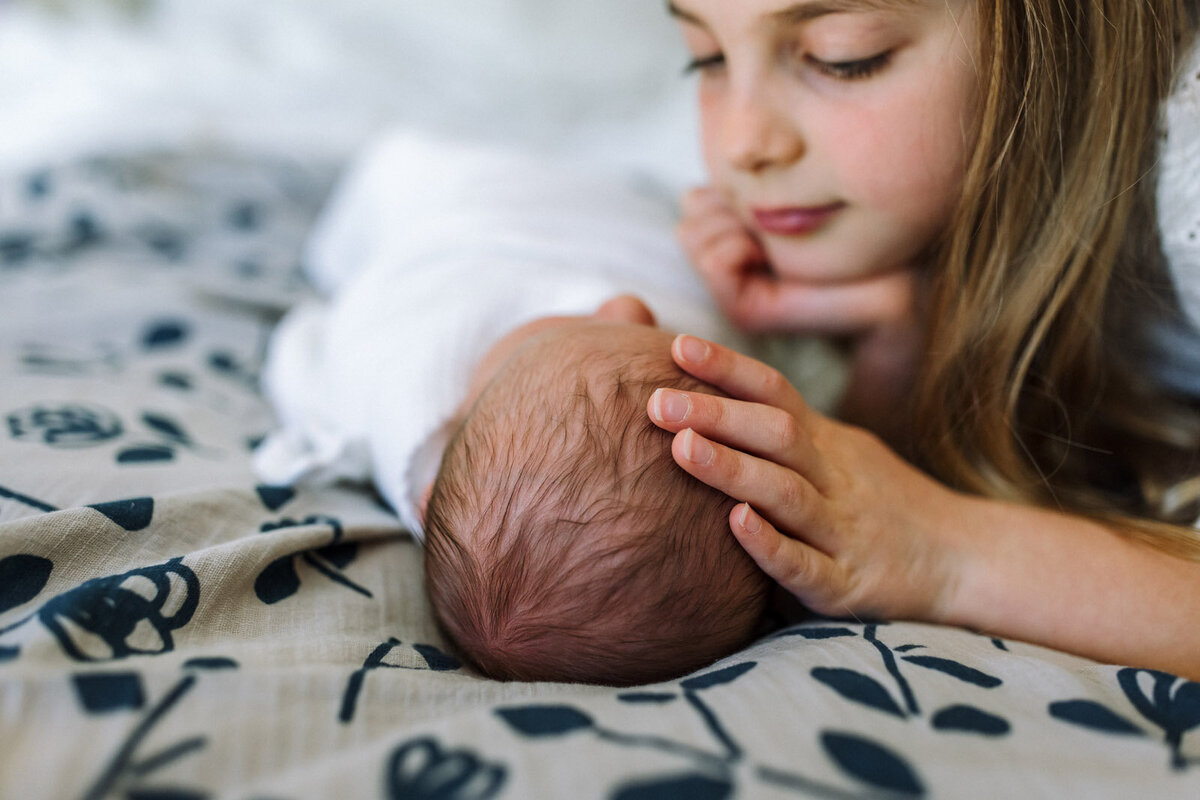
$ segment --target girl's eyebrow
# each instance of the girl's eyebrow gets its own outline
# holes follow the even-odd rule
[[[806,2],[799,2],[768,15],[768,19],[775,24],[786,26],[810,21],[816,18],[833,14],[888,10],[916,4],[916,0],[810,0]],[[701,27],[706,24],[697,15],[682,8],[673,0],[668,0],[667,9],[670,16]]]
[[[840,13],[860,13],[887,10],[917,5],[917,0],[812,0],[808,2],[798,2],[791,6],[769,15],[772,21],[779,24],[790,25],[805,22],[824,16]]]

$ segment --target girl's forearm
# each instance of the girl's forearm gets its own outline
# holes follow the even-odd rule
[[[964,498],[963,512],[955,524],[960,525],[967,543],[957,586],[947,596],[944,621],[995,635],[1060,649],[1104,662],[1157,669],[1200,681],[1200,565],[1161,553],[1085,518],[977,498]]]

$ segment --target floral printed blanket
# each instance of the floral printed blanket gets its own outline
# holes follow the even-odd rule
[[[362,487],[303,490],[255,483],[248,453],[272,422],[255,384],[265,339],[280,311],[305,293],[296,262],[305,233],[335,174],[332,168],[221,152],[98,158],[5,177],[0,184],[0,796],[16,798],[279,798],[378,797],[418,800],[871,797],[1200,797],[1200,685],[1160,673],[1103,665],[962,630],[917,625],[816,620],[786,628],[680,681],[630,689],[491,682],[461,666],[438,635],[423,597],[419,551],[385,507]]]

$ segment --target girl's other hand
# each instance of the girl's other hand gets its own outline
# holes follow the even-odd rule
[[[763,570],[807,606],[821,614],[945,621],[966,562],[967,528],[961,525],[966,498],[940,485],[899,458],[872,434],[834,421],[808,409],[797,391],[773,368],[728,349],[687,336],[679,336],[671,347],[675,362],[686,371],[728,393],[732,399],[665,389],[656,390],[647,408],[653,422],[676,435],[671,451],[677,464],[700,480],[740,501],[728,518],[734,536]]]
[[[844,336],[849,349],[849,376],[837,415],[848,422],[870,429],[903,452],[907,452],[912,382],[921,355],[923,335],[921,284],[915,269],[901,269],[862,279],[840,283],[815,284],[777,275],[769,265],[764,249],[715,188],[705,187],[690,191],[684,198],[684,216],[676,231],[683,248],[708,287],[719,308],[733,324],[746,332]]]
[[[772,269],[762,245],[731,208],[720,191],[712,187],[700,187],[684,195],[683,217],[675,231],[684,251],[708,287],[721,311],[738,327],[750,333],[785,333],[869,337],[912,325],[916,315],[917,280],[913,270],[900,270],[848,282],[817,284],[777,275]]]

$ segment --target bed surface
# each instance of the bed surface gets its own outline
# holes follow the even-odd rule
[[[75,161],[7,174],[0,183],[0,797],[499,798],[964,797],[1196,797],[1200,786],[1200,686],[1163,674],[1104,665],[956,629],[819,619],[786,628],[682,680],[634,689],[488,682],[459,665],[437,633],[422,593],[420,551],[370,492],[348,486],[318,491],[258,485],[249,468],[249,451],[272,423],[255,383],[264,341],[279,312],[307,292],[297,270],[300,243],[336,172],[332,166],[216,151],[190,151]]]

